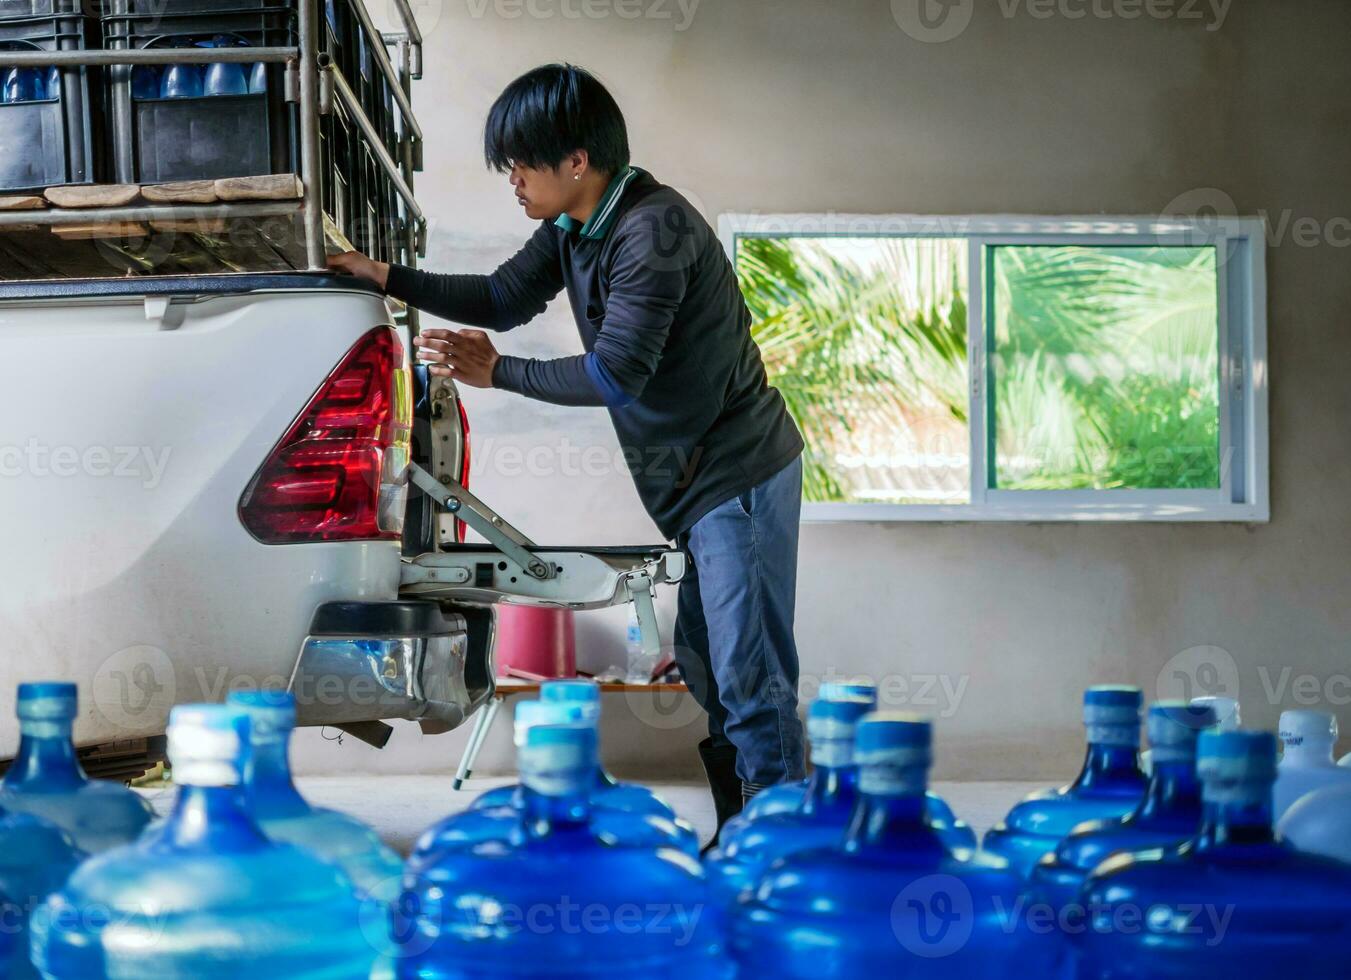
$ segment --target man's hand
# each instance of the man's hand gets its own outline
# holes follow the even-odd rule
[[[389,264],[373,260],[358,251],[348,251],[327,257],[327,266],[332,271],[349,274],[373,283],[383,290],[385,289],[389,271]]]
[[[493,386],[493,369],[499,356],[485,331],[473,329],[459,330],[439,328],[426,328],[413,340],[419,349],[419,359],[428,364],[430,374],[447,376],[472,387],[489,388]]]

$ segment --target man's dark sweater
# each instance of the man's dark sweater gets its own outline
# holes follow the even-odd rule
[[[662,533],[674,537],[717,505],[752,488],[783,468],[801,452],[804,443],[778,391],[768,385],[759,350],[750,335],[750,318],[731,265],[712,228],[681,195],[634,167],[615,178],[592,218],[579,230],[568,220],[542,223],[523,248],[490,275],[439,275],[392,265],[387,282],[387,294],[438,317],[491,330],[509,330],[540,314],[561,289],[566,289],[586,354],[549,360],[500,356],[493,374],[493,386],[556,404],[607,406],[642,502]]]

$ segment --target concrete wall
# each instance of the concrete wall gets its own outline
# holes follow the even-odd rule
[[[1136,682],[1149,693],[1182,694],[1180,675],[1238,686],[1249,723],[1272,726],[1282,707],[1331,705],[1348,725],[1351,524],[1346,361],[1350,354],[1346,160],[1351,156],[1351,62],[1344,56],[1351,6],[1337,0],[1224,4],[1114,0],[966,0],[933,33],[915,25],[912,1],[702,2],[691,13],[673,0],[447,0],[426,9],[426,75],[415,95],[429,138],[418,192],[434,217],[428,268],[487,272],[531,232],[502,178],[483,169],[479,137],[484,112],[504,83],[542,61],[569,60],[589,67],[611,86],[629,119],[635,161],[687,193],[713,222],[720,211],[1175,213],[1228,197],[1242,214],[1266,213],[1272,225],[1269,259],[1273,521],[1265,526],[804,525],[797,633],[808,686],[831,673],[888,678],[893,701],[940,716],[938,771],[947,778],[1051,777],[1071,771],[1080,750],[1076,698],[1090,682]],[[615,447],[604,412],[554,408],[496,392],[468,392],[479,460],[473,487],[541,541],[621,542],[656,538],[624,473],[566,475],[559,445]],[[689,759],[698,724],[659,730],[616,705],[605,740],[613,755],[640,768]],[[500,343],[508,353],[551,356],[580,349],[563,303]],[[463,733],[431,740],[400,733],[411,755],[374,757],[381,766],[453,761]],[[622,617],[584,623],[589,659],[604,662],[619,642]],[[506,448],[543,448],[533,472],[517,473]],[[306,744],[307,765],[357,758]],[[487,760],[507,762],[505,722]]]

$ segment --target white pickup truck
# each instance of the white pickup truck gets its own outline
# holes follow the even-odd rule
[[[468,425],[454,385],[409,367],[410,333],[385,298],[356,281],[317,272],[0,282],[0,629],[7,647],[0,676],[0,713],[11,716],[15,684],[28,679],[74,679],[82,692],[76,735],[91,773],[126,776],[156,759],[171,704],[221,698],[234,687],[289,686],[297,696],[301,724],[331,724],[382,745],[388,719],[417,719],[428,732],[453,729],[493,692],[494,602],[556,603],[579,609],[634,601],[647,645],[657,644],[650,595],[654,585],[680,578],[683,556],[665,545],[633,548],[537,547],[467,492]],[[0,724],[0,761],[16,752],[17,726]],[[486,543],[464,543],[466,523],[483,534]]]

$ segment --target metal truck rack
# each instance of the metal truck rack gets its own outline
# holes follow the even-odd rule
[[[340,103],[362,134],[367,146],[403,204],[408,258],[425,256],[426,218],[412,191],[412,172],[421,167],[423,132],[414,115],[409,95],[410,81],[421,77],[421,35],[407,0],[394,0],[405,31],[384,34],[376,30],[363,0],[346,0],[370,38],[384,42],[371,45],[375,66],[389,84],[400,119],[400,159],[394,159],[341,69],[318,49],[319,0],[296,0],[298,26],[296,47],[155,48],[52,51],[0,50],[0,67],[69,67],[127,65],[207,64],[222,62],[284,63],[285,99],[298,105],[298,195],[285,200],[244,200],[205,204],[155,203],[100,207],[47,207],[37,196],[30,197],[38,206],[0,205],[0,278],[36,278],[44,261],[56,276],[108,274],[111,259],[117,274],[254,271],[282,268],[316,270],[325,268],[326,242],[344,248],[350,245],[323,206],[325,175],[320,157],[320,118]],[[172,229],[172,243],[150,246],[136,232],[118,234],[117,227]],[[92,229],[86,237],[52,243],[53,233],[62,230]],[[112,118],[111,126],[130,126],[129,120]],[[398,66],[391,60],[385,46],[393,47]],[[99,225],[111,229],[106,236],[98,234]]]

